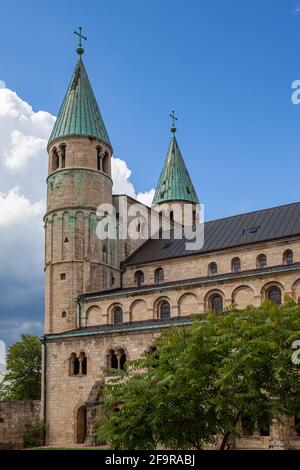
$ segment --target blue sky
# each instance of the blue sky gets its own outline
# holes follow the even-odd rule
[[[84,61],[117,157],[123,158],[132,171],[131,180],[137,192],[149,190],[156,185],[169,142],[170,112],[174,108],[178,118],[178,141],[200,200],[205,204],[205,218],[212,219],[300,200],[299,172],[300,144],[300,107],[291,103],[291,83],[300,78],[300,0],[253,0],[249,2],[238,0],[138,0],[82,1],[34,0],[1,2],[0,79],[35,111],[42,110],[56,116],[76,62],[74,29],[81,25],[88,38]],[[38,289],[16,306],[12,300],[0,309],[2,318],[29,319],[38,325],[42,318],[42,290]],[[44,175],[33,167],[35,181],[43,181]],[[11,290],[15,288],[12,278],[5,281]],[[10,190],[0,184],[0,192]],[[10,333],[7,342],[14,337]]]

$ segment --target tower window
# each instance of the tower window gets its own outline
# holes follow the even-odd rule
[[[217,264],[215,262],[211,262],[208,267],[208,275],[214,275],[218,273]]]
[[[107,151],[105,151],[103,158],[103,172],[107,174],[109,174],[109,155]]]
[[[236,257],[232,259],[232,272],[240,272],[241,268],[241,263],[240,258]]]
[[[62,318],[66,318],[67,316],[67,312],[65,311],[63,311],[61,315]]]
[[[114,311],[113,318],[115,326],[123,323],[123,312],[121,307],[116,307]]]
[[[56,146],[52,151],[52,171],[56,171],[59,167],[59,155],[57,151]]]
[[[160,317],[163,320],[169,319],[170,317],[170,305],[167,301],[163,301],[160,305],[159,309]]]
[[[293,254],[292,250],[289,249],[285,251],[283,255],[283,264],[288,265],[294,264],[293,263]]]
[[[262,269],[266,267],[267,265],[267,259],[266,255],[262,254],[260,254],[257,258],[257,268]]]
[[[267,298],[273,302],[279,305],[281,304],[281,292],[280,288],[276,286],[271,286],[267,291]]]
[[[102,149],[99,145],[96,149],[97,151],[97,170],[99,171],[103,171],[103,162]]]
[[[65,144],[61,144],[59,148],[59,152],[58,152],[60,160],[60,166],[61,168],[65,168],[65,151],[66,147]]]
[[[66,278],[66,273],[61,273],[60,276],[60,280],[65,280]]]

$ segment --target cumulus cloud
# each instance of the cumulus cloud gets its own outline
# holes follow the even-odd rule
[[[132,171],[128,167],[126,161],[116,157],[112,157],[112,168],[113,190],[113,194],[125,194],[130,196],[136,199],[147,206],[151,206],[155,190],[154,189],[144,192],[136,193],[134,186],[130,180],[129,181]]]
[[[22,332],[27,332],[40,334],[42,330],[43,304],[43,272],[44,238],[42,217],[45,211],[45,205],[47,166],[47,156],[46,145],[56,117],[45,111],[34,111],[29,103],[22,99],[13,91],[6,87],[4,81],[0,80],[0,245],[0,283],[1,287],[0,308],[0,338],[9,343],[18,339]],[[112,158],[113,190],[115,194],[126,194],[146,204],[151,206],[154,190],[136,193],[134,186],[130,180],[131,172],[125,161],[119,158]],[[8,316],[11,321],[4,321]]]

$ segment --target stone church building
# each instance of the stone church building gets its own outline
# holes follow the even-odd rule
[[[199,249],[187,250],[185,238],[143,237],[144,219],[138,225],[139,238],[100,239],[96,233],[100,218],[97,209],[102,203],[115,207],[117,224],[121,223],[121,206],[131,207],[137,202],[126,195],[112,195],[111,161],[113,149],[82,60],[83,48],[77,48],[79,58],[48,143],[47,211],[45,217],[45,334],[43,340],[42,418],[47,422],[47,444],[52,446],[93,445],[92,424],[101,385],[108,378],[106,368],[123,368],[126,361],[139,358],[142,353],[150,349],[154,339],[172,325],[187,326],[191,324],[191,314],[202,313],[212,309],[218,311],[234,303],[239,309],[251,304],[258,306],[266,297],[279,304],[286,294],[297,300],[300,294],[300,202],[207,222],[204,225],[204,245]],[[199,212],[199,202],[176,139],[176,129],[173,124],[170,144],[155,194],[153,204],[158,212],[170,203],[191,208],[192,217],[184,224],[192,227],[196,224]],[[236,448],[300,448],[300,439],[293,421],[284,426],[273,424],[267,432],[241,437],[236,442]],[[173,213],[169,212],[171,227],[177,224]],[[150,208],[144,207],[145,214],[150,214]]]

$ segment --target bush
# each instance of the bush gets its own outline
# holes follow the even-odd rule
[[[33,423],[28,426],[24,435],[23,442],[24,440],[24,448],[28,448],[39,447],[43,445],[44,445],[45,440],[45,436],[46,426],[44,422],[45,421],[40,420]]]

